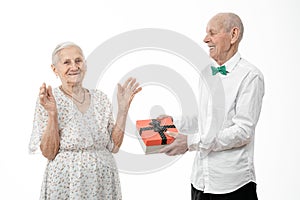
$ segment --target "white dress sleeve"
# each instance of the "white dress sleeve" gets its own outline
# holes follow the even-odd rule
[[[112,138],[112,131],[115,124],[112,111],[112,106],[110,102],[109,103],[109,111],[108,120],[107,129],[109,133],[110,137],[110,139],[107,145],[107,149],[111,152],[113,150],[114,144]]]
[[[40,151],[40,144],[42,135],[47,125],[48,117],[48,115],[45,109],[42,107],[38,98],[36,102],[35,112],[34,116],[32,133],[31,136],[29,144],[29,153],[32,154],[39,153]]]

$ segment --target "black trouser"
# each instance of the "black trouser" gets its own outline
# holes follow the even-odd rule
[[[192,187],[191,192],[192,200],[258,200],[256,190],[256,183],[252,182],[250,182],[237,190],[233,192],[224,194],[215,194],[205,193],[202,191],[195,189],[192,184],[191,186]]]

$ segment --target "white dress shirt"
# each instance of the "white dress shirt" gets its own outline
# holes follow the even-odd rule
[[[237,52],[230,60],[225,63],[226,69],[229,73],[225,75],[218,73],[213,78],[220,80],[224,90],[224,101],[223,118],[220,128],[213,132],[209,131],[212,127],[212,121],[215,120],[212,113],[214,112],[212,100],[212,94],[203,80],[199,80],[199,89],[200,93],[199,100],[199,106],[198,127],[198,134],[188,134],[188,145],[190,150],[198,150],[194,162],[191,178],[191,182],[195,188],[206,193],[222,194],[232,192],[238,189],[251,181],[255,182],[255,173],[253,161],[254,146],[255,128],[260,114],[264,92],[264,79],[262,73],[253,65],[241,57]],[[187,130],[195,130],[195,123],[182,122],[178,129],[183,132]],[[218,67],[217,63],[213,62],[213,66]],[[209,65],[209,76],[212,76]],[[194,122],[196,119],[189,119]]]

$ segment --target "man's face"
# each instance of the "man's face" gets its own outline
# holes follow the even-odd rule
[[[210,20],[207,26],[206,31],[207,35],[205,37],[203,41],[208,45],[209,49],[209,53],[212,58],[218,63],[222,63],[227,60],[227,55],[231,47],[231,37],[230,32],[227,33],[225,29],[224,29],[222,17],[220,17],[216,16]]]

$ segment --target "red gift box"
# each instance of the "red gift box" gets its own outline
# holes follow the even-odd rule
[[[172,118],[168,117],[161,120],[152,119],[142,120],[137,120],[136,123],[136,127],[138,132],[138,136],[141,143],[143,149],[146,154],[155,153],[156,153],[163,147],[167,145],[172,143],[174,141],[174,137],[170,136],[164,132],[168,131],[173,132],[178,132],[178,131],[173,123]]]

